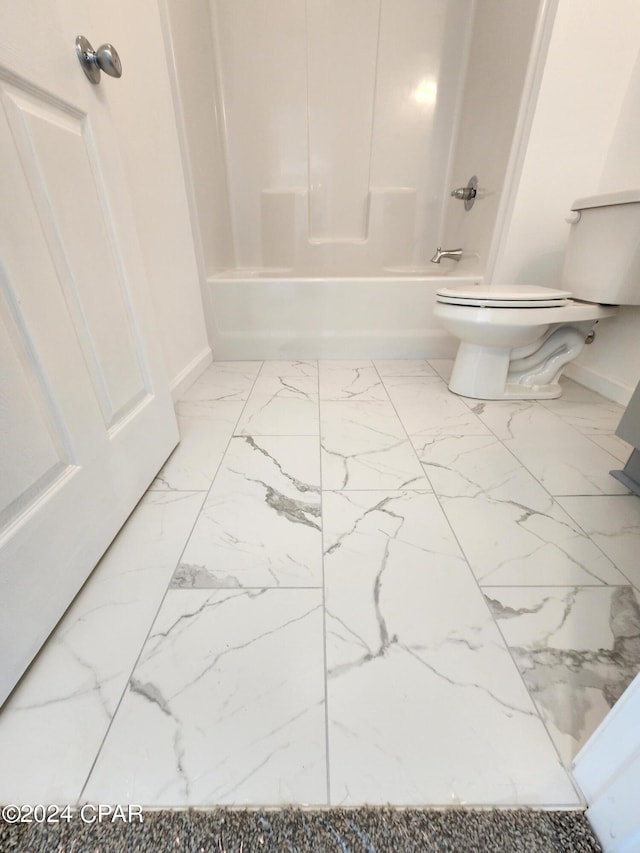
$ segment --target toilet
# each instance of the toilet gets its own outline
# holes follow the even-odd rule
[[[577,357],[598,320],[616,315],[619,305],[640,305],[640,188],[578,199],[571,208],[569,240],[559,289],[526,285],[492,286],[477,284],[441,288],[437,293],[434,314],[445,329],[460,341],[449,387],[456,394],[479,399],[547,399],[561,396],[559,378],[566,365]]]

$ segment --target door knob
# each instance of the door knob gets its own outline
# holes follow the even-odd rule
[[[80,34],[76,39],[76,52],[80,63],[87,78],[94,84],[98,84],[100,80],[100,70],[109,75],[118,78],[122,76],[122,67],[120,58],[115,48],[110,43],[102,44],[95,52],[89,40]]]

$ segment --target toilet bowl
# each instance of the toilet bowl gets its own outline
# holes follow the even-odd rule
[[[577,199],[568,220],[571,226],[559,289],[522,285],[508,287],[475,285],[443,288],[437,292],[434,314],[444,328],[460,342],[449,386],[450,390],[464,396],[481,399],[543,399],[561,396],[559,378],[566,365],[578,356],[596,322],[616,314],[620,305],[640,305],[640,188]]]
[[[560,396],[561,388],[558,381],[564,367],[579,355],[588,334],[599,320],[615,315],[617,307],[571,300],[569,292],[547,288],[526,286],[508,287],[485,287],[470,285],[438,290],[434,313],[443,327],[461,341],[449,384],[450,390],[464,396],[482,399],[546,399]]]

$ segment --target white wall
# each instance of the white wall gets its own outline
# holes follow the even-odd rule
[[[558,7],[521,172],[516,182],[512,216],[502,233],[492,278],[493,283],[522,283],[555,286],[559,285],[569,227],[564,220],[574,199],[609,188],[627,188],[638,183],[638,106],[640,102],[640,83],[637,63],[640,4],[633,0],[560,0]],[[639,311],[625,308],[618,317],[599,326],[597,340],[566,373],[607,395],[625,404],[640,376],[640,359],[630,356],[640,331]]]
[[[640,378],[640,349],[637,342],[640,337],[640,307],[630,307],[622,310],[617,320],[604,326],[598,333],[598,346],[587,347],[579,359],[577,377],[605,377],[619,384],[618,398],[624,403]],[[606,192],[640,186],[640,55],[639,51],[632,73],[598,187],[598,192]]]
[[[464,247],[463,259],[456,265],[456,272],[482,274],[486,265],[503,188],[509,155],[518,116],[528,62],[542,0],[514,3],[503,0],[480,0],[476,7],[463,95],[456,146],[449,183],[451,189],[465,185],[472,175],[478,175],[480,193],[471,210],[466,212],[462,201],[447,197],[445,226],[439,244],[447,248]]]
[[[206,334],[193,236],[191,230],[185,186],[157,0],[136,0],[135,5],[123,0],[113,0],[108,4],[78,4],[77,26],[96,46],[102,41],[111,41],[120,52],[124,74],[118,81],[104,76],[98,96],[107,98],[119,137],[121,150],[131,192],[134,212],[162,349],[170,382],[177,395],[211,356]]]

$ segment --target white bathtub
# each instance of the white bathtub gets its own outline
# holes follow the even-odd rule
[[[385,358],[454,357],[457,344],[437,323],[432,315],[438,287],[480,281],[478,276],[408,275],[388,277],[301,278],[269,275],[260,270],[234,271],[208,278],[206,289],[206,314],[215,359]]]

